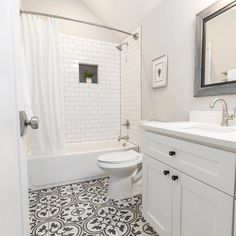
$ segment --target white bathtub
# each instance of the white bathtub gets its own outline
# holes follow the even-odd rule
[[[123,141],[119,142],[115,140],[106,140],[102,141],[96,141],[79,143],[65,144],[65,153],[60,155],[48,156],[44,156],[28,155],[28,168],[29,184],[29,188],[34,189],[38,189],[50,186],[58,185],[67,183],[74,182],[84,179],[91,178],[99,176],[103,176],[105,173],[98,168],[96,164],[97,157],[102,154],[110,152],[123,151],[138,148],[134,145],[129,143],[125,147],[123,146],[124,142]]]

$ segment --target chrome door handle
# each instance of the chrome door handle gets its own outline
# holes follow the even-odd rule
[[[20,120],[20,134],[22,138],[25,134],[27,130],[28,125],[29,126],[33,129],[38,129],[39,127],[39,118],[35,116],[33,117],[29,120],[28,121],[26,113],[25,111],[21,111],[19,112]]]
[[[33,129],[38,129],[39,127],[39,118],[35,116],[30,119],[32,120],[26,120],[25,122],[25,126],[29,126]]]

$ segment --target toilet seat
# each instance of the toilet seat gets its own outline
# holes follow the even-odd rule
[[[129,163],[135,161],[139,159],[139,154],[133,150],[128,150],[130,151],[122,152],[118,152],[110,153],[99,156],[97,160],[101,163],[114,164],[118,164]]]

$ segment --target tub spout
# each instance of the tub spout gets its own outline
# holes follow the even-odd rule
[[[118,137],[118,141],[125,140],[125,141],[129,141],[129,136],[127,135],[125,136],[120,136]]]

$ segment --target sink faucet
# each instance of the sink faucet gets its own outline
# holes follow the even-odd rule
[[[234,114],[229,114],[228,110],[228,106],[226,101],[222,98],[217,98],[215,99],[214,99],[210,105],[210,107],[212,110],[217,102],[221,102],[222,104],[223,109],[222,116],[221,126],[229,126],[229,122],[227,121],[232,120],[235,118],[235,114],[236,110],[234,108]]]
[[[125,136],[120,136],[118,137],[118,141],[124,140],[127,141],[129,140],[129,136],[127,135]]]

